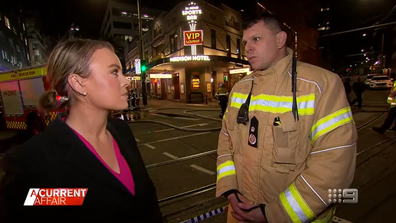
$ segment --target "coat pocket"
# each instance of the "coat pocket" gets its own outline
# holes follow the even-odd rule
[[[274,144],[273,149],[273,163],[278,164],[291,164],[290,168],[291,167],[295,166],[296,160],[296,150],[298,142],[298,137],[297,126],[298,122],[295,121],[292,112],[289,112],[279,115],[279,119],[280,121],[279,125],[273,125],[272,128]]]

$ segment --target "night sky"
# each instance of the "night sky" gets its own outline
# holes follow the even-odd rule
[[[12,0],[26,8],[40,12],[42,19],[44,31],[46,35],[50,35],[56,38],[62,37],[67,31],[73,22],[80,27],[82,36],[90,38],[99,38],[100,30],[108,0],[60,0],[56,1],[42,0]],[[366,27],[374,24],[386,16],[396,4],[396,0],[315,0],[318,1],[329,1],[336,2],[337,6],[337,15],[334,19],[333,24],[337,24],[337,27],[333,26],[331,32],[347,30],[353,28]],[[360,45],[369,47],[374,43],[368,38],[361,38],[361,33],[355,33],[353,34],[343,35],[331,38],[331,41],[337,42],[337,46],[344,49],[346,54],[360,53]],[[172,9],[181,0],[141,0],[142,6],[166,10]],[[221,1],[237,10],[246,8],[246,0],[223,0]],[[382,21],[382,23],[387,22],[396,21],[396,9],[387,20]],[[136,4],[136,0],[116,0],[122,2]],[[276,0],[281,4],[287,5],[287,0]],[[262,0],[260,1],[264,6],[266,2],[275,0]],[[207,0],[210,2],[218,2],[221,0]],[[252,5],[257,1],[250,0]]]

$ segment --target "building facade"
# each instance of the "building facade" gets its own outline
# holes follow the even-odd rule
[[[47,55],[47,50],[44,38],[45,38],[43,32],[42,34],[40,20],[39,16],[29,12],[29,16],[26,20],[26,28],[28,41],[28,45],[31,63],[32,66],[41,65],[46,63]]]
[[[224,84],[229,90],[243,77],[248,73],[250,69],[244,53],[244,47],[242,43],[242,17],[240,13],[222,4],[215,6],[203,1],[195,2],[182,2],[170,11],[157,17],[151,25],[151,30],[143,36],[145,59],[147,63],[147,81],[149,85],[150,94],[155,97],[164,99],[198,103],[213,100],[215,93],[218,89],[220,84]],[[141,82],[138,76],[134,75],[134,60],[140,57],[138,48],[135,43],[127,54],[126,66],[133,80],[132,86],[139,89]]]
[[[0,7],[0,52],[1,50],[0,59],[0,71],[4,71],[14,69],[30,66],[30,59],[28,39],[25,21],[22,10],[17,7],[13,8],[5,4]]]
[[[115,48],[116,52],[120,59],[123,64],[125,63],[124,55],[128,51],[128,47],[129,43],[137,41],[139,31],[137,6],[113,1],[109,1],[107,7],[101,29],[100,34],[101,38],[107,40],[111,42]],[[143,34],[149,30],[150,24],[154,19],[161,11],[156,9],[141,7],[142,27]]]

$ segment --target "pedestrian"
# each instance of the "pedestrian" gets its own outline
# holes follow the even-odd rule
[[[388,113],[388,115],[381,127],[373,127],[373,130],[378,133],[382,134],[387,130],[388,130],[390,127],[392,131],[396,131],[396,124],[392,129],[391,127],[394,122],[396,122],[396,81],[394,81],[392,86],[390,96],[389,94],[387,101],[389,105],[390,103],[390,109]]]
[[[0,196],[0,222],[20,222],[27,219],[40,219],[40,222],[122,222],[127,219],[132,222],[163,222],[158,204],[155,188],[149,176],[130,127],[120,119],[108,119],[109,111],[127,109],[127,88],[128,82],[122,72],[121,64],[110,43],[96,40],[72,39],[58,44],[52,52],[48,60],[48,68],[47,80],[53,89],[40,96],[39,107],[42,111],[66,106],[64,112],[58,115],[45,131],[35,136],[23,144],[9,151],[2,160],[5,175],[1,183]],[[84,188],[88,190],[82,206],[70,207],[59,206],[47,207],[23,206],[30,188]]]
[[[298,62],[296,66],[297,77],[296,100],[297,109],[293,109],[293,95],[291,91],[293,71],[293,50],[286,47],[287,35],[283,30],[282,22],[273,14],[265,12],[249,19],[244,23],[243,41],[248,59],[253,71],[234,86],[230,94],[230,102],[223,120],[218,143],[217,174],[217,187],[216,196],[225,196],[229,202],[228,222],[268,222],[272,223],[301,222],[330,222],[335,211],[335,207],[329,197],[329,188],[348,188],[352,182],[355,170],[357,133],[350,106],[347,100],[341,79],[334,73],[306,63]]]
[[[365,90],[365,86],[363,82],[362,82],[360,77],[357,77],[356,81],[357,82],[353,83],[352,88],[355,93],[356,97],[351,103],[351,105],[355,104],[357,101],[358,105],[358,108],[362,108],[363,94],[363,93]]]
[[[221,112],[219,116],[222,119],[227,107],[228,101],[228,90],[226,89],[224,84],[220,84],[220,86],[218,90],[215,95],[215,97],[217,97],[219,101],[219,104],[221,108]]]
[[[346,95],[347,100],[351,105],[352,100],[351,102],[351,95],[352,89],[350,81],[351,81],[349,77],[348,77],[344,79],[344,87]]]

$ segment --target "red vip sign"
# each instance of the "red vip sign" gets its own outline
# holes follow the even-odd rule
[[[184,31],[184,44],[185,46],[194,45],[202,45],[203,43],[203,31],[201,30],[196,30],[194,31]]]

